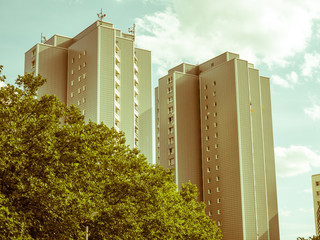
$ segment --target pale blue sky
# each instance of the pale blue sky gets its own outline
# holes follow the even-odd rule
[[[280,232],[282,240],[295,239],[299,236],[315,235],[311,187],[311,175],[320,173],[320,93],[320,4],[319,0],[271,0],[265,1],[243,0],[119,0],[9,0],[0,0],[0,64],[4,66],[4,74],[8,77],[8,82],[13,83],[18,74],[24,74],[24,53],[40,41],[41,32],[48,38],[55,34],[72,37],[95,21],[101,7],[107,15],[106,20],[125,32],[135,22],[137,26],[137,46],[152,50],[153,70],[153,86],[157,86],[157,79],[165,74],[167,70],[183,61],[194,64],[200,63],[226,51],[239,53],[240,57],[253,63],[260,70],[260,74],[271,77],[272,108],[276,154],[276,162]]]

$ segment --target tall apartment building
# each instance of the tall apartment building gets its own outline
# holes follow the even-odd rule
[[[220,226],[225,239],[265,239],[274,240],[279,239],[279,230],[274,152],[271,109],[270,86],[269,78],[259,76],[259,71],[246,61],[240,59],[237,54],[227,52],[199,65],[182,64],[168,71],[167,75],[159,79],[159,86],[155,89],[156,119],[156,159],[159,164],[173,170],[178,187],[189,180],[197,186],[200,193],[199,199],[207,204],[206,213]]]
[[[114,28],[113,24],[98,20],[73,38],[55,35],[45,42],[37,44],[25,53],[25,72],[40,74],[48,81],[39,91],[39,95],[48,94],[55,94],[60,100],[68,105],[75,104],[85,116],[86,121],[91,120],[98,123],[103,122],[108,126],[124,132],[129,146],[139,148],[151,163],[152,159],[152,129],[151,76],[151,52],[146,50],[135,47],[134,35],[124,33]]]
[[[320,234],[320,174],[318,174],[312,176],[312,185],[313,197],[314,211],[315,225],[316,235],[319,236]]]

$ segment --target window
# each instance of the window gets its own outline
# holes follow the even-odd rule
[[[174,153],[174,148],[169,148],[169,155],[175,154]]]
[[[174,163],[174,158],[170,158],[172,159],[169,159],[169,166],[170,166],[174,165],[175,161]]]
[[[204,99],[207,100],[208,98],[207,94],[206,96],[205,94]]]
[[[84,108],[82,111],[83,116],[84,115],[86,114],[86,110]]]
[[[211,178],[208,178],[207,181],[209,183],[211,183]]]
[[[207,141],[211,138],[209,136],[206,136],[206,141]]]
[[[213,86],[216,86],[216,81],[213,81]]]
[[[74,70],[72,68],[71,72],[72,76],[74,74]]]
[[[211,200],[208,200],[208,205],[211,205]]]
[[[218,133],[216,132],[215,134],[215,138],[218,138]]]
[[[218,148],[218,144],[215,144],[215,148]]]
[[[215,158],[218,159],[219,159],[219,155],[215,155]]]
[[[206,148],[206,151],[209,151],[210,149],[210,147],[208,145]]]
[[[211,189],[208,189],[208,194],[211,194]]]
[[[210,172],[211,171],[209,167],[207,168],[207,172]]]
[[[168,93],[172,93],[173,89],[173,87],[171,86],[169,87],[168,88]]]
[[[220,188],[218,187],[216,188],[217,192],[220,192]]]
[[[204,90],[207,90],[207,85],[205,84],[204,86]]]
[[[81,80],[81,76],[79,76],[78,79],[79,83]]]
[[[78,94],[82,93],[81,92],[81,88],[78,88]]]
[[[173,134],[174,130],[173,126],[172,128],[171,126],[168,130],[168,134]]]
[[[173,81],[172,77],[169,77],[167,82],[168,84],[172,83],[172,79]]]
[[[168,144],[173,144],[174,142],[174,138],[172,137],[171,136],[168,140]]]
[[[215,126],[213,127],[217,127],[217,125],[218,125],[215,121],[213,125]]]
[[[219,170],[219,165],[216,165],[216,170]]]
[[[172,106],[168,108],[168,112],[169,114],[173,113],[173,107]]]
[[[71,61],[71,63],[74,63],[74,60],[76,59],[72,58]]]
[[[220,221],[217,221],[217,225],[219,226],[223,226],[222,225]]]
[[[34,68],[35,66],[35,60],[33,60],[31,64],[32,66],[30,67]]]
[[[81,66],[86,67],[86,62],[83,62],[83,65]]]
[[[81,70],[81,65],[78,65],[78,70]]]
[[[174,119],[172,115],[171,118],[170,116],[168,120],[169,124],[173,124],[174,123]]]
[[[212,216],[212,212],[210,210],[208,213],[209,216]]]
[[[220,181],[220,177],[218,175],[216,178],[216,181]]]
[[[85,91],[86,89],[86,85],[83,85],[82,90]]]
[[[74,94],[72,91],[70,95],[71,97],[71,99],[74,95]]]
[[[217,116],[217,112],[214,112],[213,116],[216,117]]]
[[[82,101],[84,104],[86,102],[86,98],[83,98]]]
[[[221,214],[221,210],[216,211],[218,212],[218,216],[219,215]]]
[[[214,91],[213,94],[213,96],[216,96],[216,91]]]
[[[217,203],[221,203],[221,199],[219,198],[217,198]]]
[[[206,130],[209,130],[209,125],[207,125],[206,128]]]
[[[80,60],[81,56],[81,53],[79,53],[78,57]]]
[[[71,86],[73,86],[74,85],[74,81],[72,80],[71,82]]]
[[[209,158],[211,157],[208,157],[206,159],[208,163],[211,159]]]
[[[82,103],[81,102],[79,99],[77,102],[78,106]]]
[[[36,49],[33,49],[32,52],[32,56],[33,58],[36,54]]]
[[[209,118],[209,116],[207,114],[205,117],[205,120],[208,120]]]
[[[205,105],[204,109],[207,110],[208,109],[208,105]]]
[[[84,80],[86,77],[86,73],[84,73],[82,77],[83,77]]]
[[[85,49],[83,52],[84,57],[86,55],[87,51]]]
[[[172,103],[173,101],[173,97],[172,96],[168,98],[168,103]]]
[[[214,101],[213,106],[217,106],[217,102],[215,102]]]
[[[320,196],[320,191],[315,192],[317,193],[317,196]]]
[[[319,186],[320,184],[320,182],[318,181],[316,181],[316,186]]]
[[[211,63],[211,67],[215,66],[214,65],[214,63]]]

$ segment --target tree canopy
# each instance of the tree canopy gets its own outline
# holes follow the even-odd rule
[[[46,82],[42,77],[25,74],[16,80],[16,86],[8,84],[0,89],[0,239],[85,239],[85,227],[89,227],[89,239],[222,239],[221,230],[204,213],[205,204],[196,201],[198,192],[194,185],[188,183],[178,192],[171,172],[156,165],[148,164],[144,156],[136,149],[132,149],[125,144],[125,135],[103,125],[92,122],[85,123],[83,116],[75,106],[67,107],[54,96],[45,95],[40,98],[36,97],[37,90]],[[2,66],[0,66],[0,81],[4,81],[5,77],[1,75]]]

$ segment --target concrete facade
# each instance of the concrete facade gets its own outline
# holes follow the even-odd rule
[[[313,198],[314,210],[315,228],[316,232],[316,236],[319,236],[320,234],[320,174],[318,174],[312,176],[312,186]]]
[[[109,127],[113,127],[118,131],[124,131],[128,145],[138,148],[147,158],[152,163],[152,126],[151,71],[151,52],[143,49],[136,48],[133,35],[126,34],[114,28],[113,24],[101,21],[97,21],[73,38],[55,35],[44,43],[38,43],[25,53],[25,72],[38,74],[47,79],[47,83],[39,89],[39,96],[46,94],[55,94],[64,104],[77,106],[84,115],[86,121],[91,120],[98,123],[102,122]]]
[[[182,64],[170,70],[167,75],[159,79],[159,85],[155,91],[156,101],[156,159],[157,163],[174,171],[175,176],[178,187],[189,180],[198,187],[200,194],[199,199],[207,204],[206,212],[221,228],[225,239],[265,239],[274,240],[279,239],[279,230],[274,156],[269,78],[259,76],[259,71],[246,61],[239,59],[239,55],[228,52],[199,65]]]

